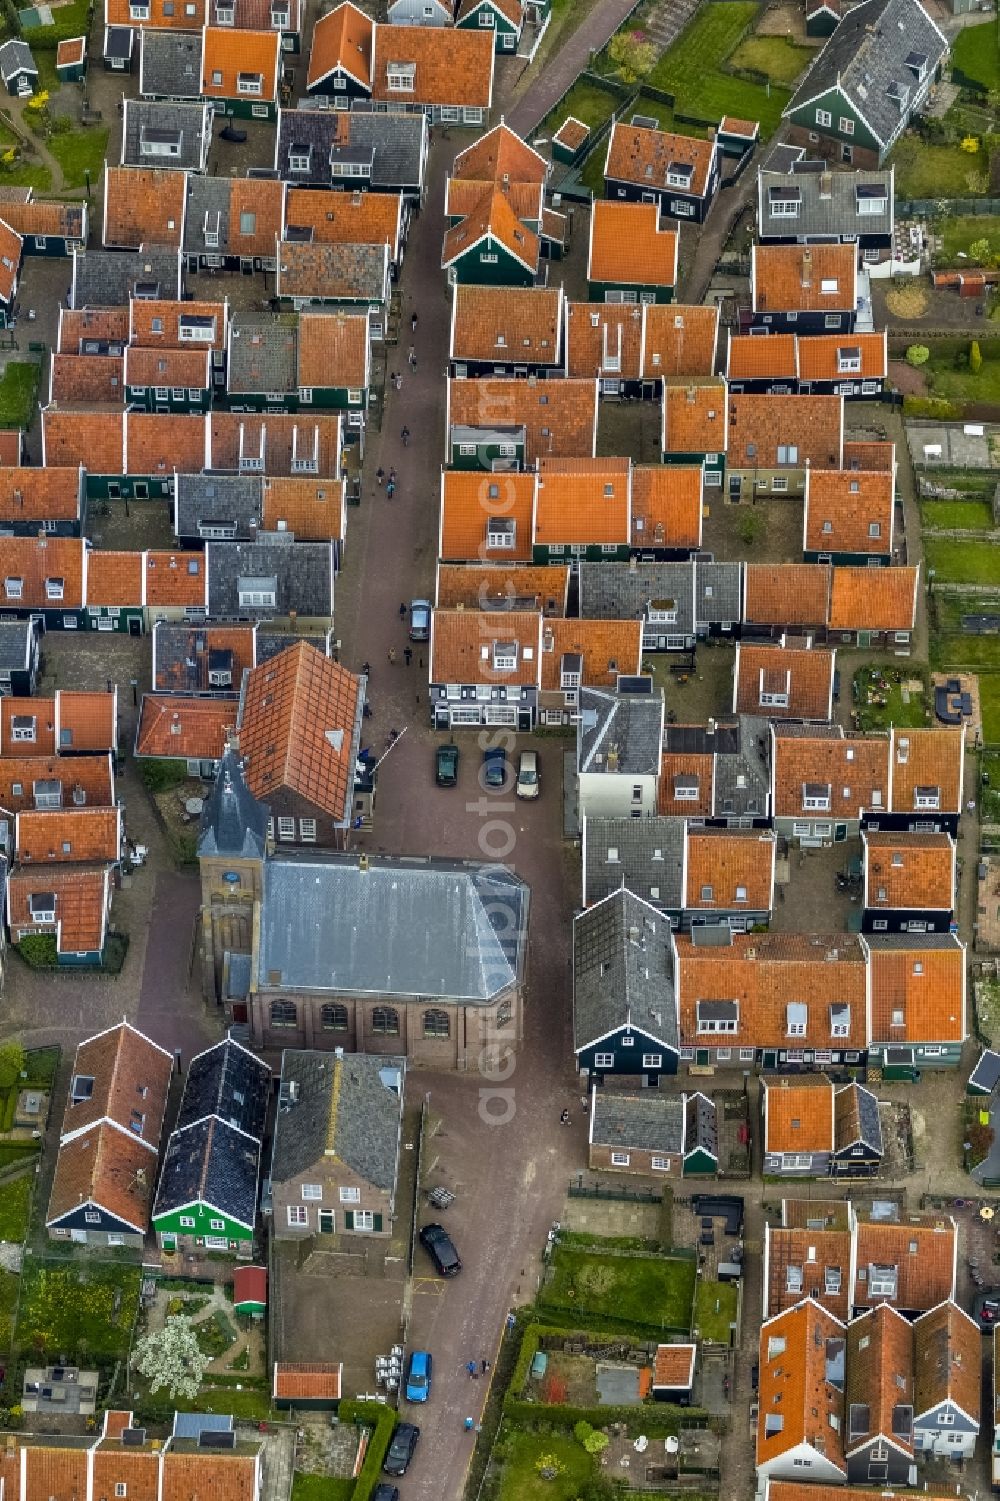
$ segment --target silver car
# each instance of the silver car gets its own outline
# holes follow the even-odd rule
[[[540,769],[537,753],[530,750],[521,751],[519,759],[516,789],[517,797],[524,799],[537,799],[540,793]]]

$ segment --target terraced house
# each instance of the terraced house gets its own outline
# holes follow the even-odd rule
[[[702,223],[708,214],[720,181],[721,159],[717,142],[663,131],[618,120],[612,125],[604,168],[606,198],[657,204],[665,216]]]

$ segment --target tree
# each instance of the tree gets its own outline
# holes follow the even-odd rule
[[[989,238],[984,237],[969,245],[969,259],[981,265],[988,265],[992,255],[992,248]]]
[[[905,356],[906,360],[912,367],[916,368],[921,366],[927,362],[930,357],[930,350],[926,346],[914,345],[908,348]]]
[[[23,1047],[15,1038],[0,1045],[0,1089],[9,1089],[17,1083],[25,1067],[25,1052]]]
[[[646,39],[641,31],[634,31],[626,33],[618,33],[612,39],[609,45],[609,55],[624,83],[632,83],[647,76],[652,71],[657,59],[656,47]]]
[[[210,1360],[199,1348],[193,1325],[189,1319],[175,1316],[167,1319],[162,1329],[149,1332],[137,1341],[132,1358],[132,1366],[150,1380],[150,1393],[165,1389],[171,1399],[181,1396],[190,1399],[196,1398]]]
[[[969,368],[971,373],[978,374],[982,367],[983,359],[978,341],[974,340],[970,343],[969,358]]]
[[[754,510],[750,510],[741,515],[738,525],[738,533],[741,541],[747,546],[751,546],[757,541],[764,529],[764,523],[762,517]]]
[[[605,1432],[598,1430],[593,1430],[586,1438],[583,1443],[584,1448],[589,1455],[596,1455],[603,1451],[610,1444],[610,1439]]]

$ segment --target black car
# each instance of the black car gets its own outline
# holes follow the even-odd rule
[[[247,138],[247,131],[231,124],[224,127],[220,132],[220,139],[230,143],[241,144],[246,142]]]
[[[431,1257],[439,1274],[445,1277],[455,1276],[461,1269],[462,1263],[453,1242],[443,1226],[431,1223],[421,1228],[419,1234],[420,1241]]]
[[[403,1476],[406,1472],[413,1455],[420,1433],[419,1426],[407,1423],[399,1423],[395,1429],[390,1446],[383,1465],[383,1472],[393,1476]]]
[[[388,1483],[383,1482],[376,1485],[372,1497],[372,1501],[399,1501],[399,1488]]]

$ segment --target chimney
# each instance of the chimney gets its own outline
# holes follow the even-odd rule
[[[802,281],[801,283],[803,288],[810,288],[812,284],[812,255],[810,249],[804,249],[802,257]]]
[[[367,872],[369,869],[369,860],[367,854],[362,853],[359,858],[358,868],[360,872]]]

